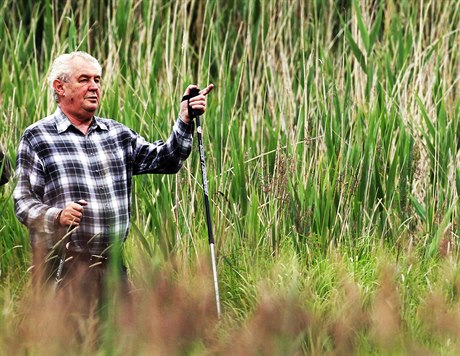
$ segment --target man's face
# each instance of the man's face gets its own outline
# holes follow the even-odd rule
[[[71,61],[72,73],[70,78],[67,82],[61,81],[62,93],[60,96],[59,105],[64,112],[73,116],[78,119],[84,120],[92,118],[99,106],[101,93],[101,74],[97,66],[80,57],[76,57]]]

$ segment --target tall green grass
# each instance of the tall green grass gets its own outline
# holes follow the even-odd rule
[[[285,308],[287,315],[279,316],[288,299],[304,311],[296,329],[283,328],[282,322],[271,331],[260,329],[261,337],[279,336],[279,352],[377,351],[414,350],[417,345],[428,350],[454,352],[459,346],[452,340],[429,332],[441,314],[429,315],[430,301],[456,320],[458,306],[456,272],[449,282],[442,278],[444,269],[458,271],[458,196],[460,172],[456,164],[459,146],[459,43],[460,5],[457,1],[431,2],[353,0],[349,1],[172,1],[5,1],[0,6],[1,101],[0,143],[13,160],[20,135],[27,126],[55,110],[45,81],[52,58],[65,51],[87,50],[103,64],[103,103],[99,115],[119,120],[151,140],[167,137],[178,111],[179,100],[188,83],[215,83],[216,89],[209,95],[204,127],[212,216],[217,243],[218,263],[224,316],[214,337],[223,341],[244,324],[253,331],[272,317],[291,321],[296,309]],[[198,154],[195,149],[178,176],[137,176],[133,190],[132,229],[124,253],[132,278],[148,286],[151,272],[175,262],[175,274],[189,276],[208,249]],[[27,232],[14,217],[11,195],[15,179],[0,190],[0,236],[1,300],[6,310],[17,308],[30,259]],[[403,335],[390,342],[392,332],[379,318],[388,314],[388,325],[394,325]],[[0,328],[7,328],[14,315],[0,318]],[[204,351],[210,344],[198,344],[186,350]],[[248,334],[241,339],[241,347],[255,341]],[[424,315],[423,298],[431,297]],[[261,344],[250,351],[268,351]],[[397,270],[381,266],[385,260]],[[295,340],[291,350],[284,342]],[[388,303],[399,307],[386,311]],[[221,343],[216,349],[228,351]],[[198,341],[207,338],[197,333]]]

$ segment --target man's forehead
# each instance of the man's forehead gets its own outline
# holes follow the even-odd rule
[[[77,77],[84,75],[89,76],[100,76],[101,74],[100,69],[96,64],[85,59],[80,57],[74,57],[71,62],[73,75]]]

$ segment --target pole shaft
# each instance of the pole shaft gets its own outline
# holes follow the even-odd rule
[[[219,289],[217,275],[217,271],[216,260],[215,256],[214,243],[211,243],[210,245],[212,264],[213,275],[215,294],[216,302],[216,306],[218,318],[220,318],[221,314],[220,302]]]
[[[219,289],[217,275],[217,270],[215,254],[214,247],[214,238],[211,219],[209,199],[208,192],[208,183],[207,176],[204,150],[202,136],[202,130],[199,116],[196,116],[197,136],[199,149],[200,159],[200,163],[202,175],[205,207],[207,227],[209,244],[210,244],[212,262],[212,266],[214,285],[216,302],[217,314],[219,318],[221,314],[219,293]]]
[[[205,207],[206,213],[206,219],[208,231],[208,239],[210,244],[214,242],[214,238],[211,219],[209,199],[208,190],[207,170],[206,168],[204,147],[203,146],[202,131],[200,123],[200,119],[198,115],[196,118],[197,131],[197,135],[199,148],[200,160],[200,164],[202,173],[204,196]]]

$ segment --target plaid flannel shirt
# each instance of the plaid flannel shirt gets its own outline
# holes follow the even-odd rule
[[[46,246],[50,248],[66,235],[68,228],[57,225],[58,215],[67,204],[83,199],[87,201],[79,227],[69,235],[71,249],[77,252],[86,251],[96,254],[101,254],[117,239],[125,239],[129,231],[130,203],[132,176],[147,173],[176,173],[181,168],[183,160],[191,153],[193,124],[188,125],[178,119],[168,140],[149,143],[129,128],[113,120],[95,117],[86,135],[74,127],[59,107],[55,113],[29,126],[21,138],[18,151],[16,173],[18,180],[14,193],[15,212],[19,220],[29,228],[32,245]]]

